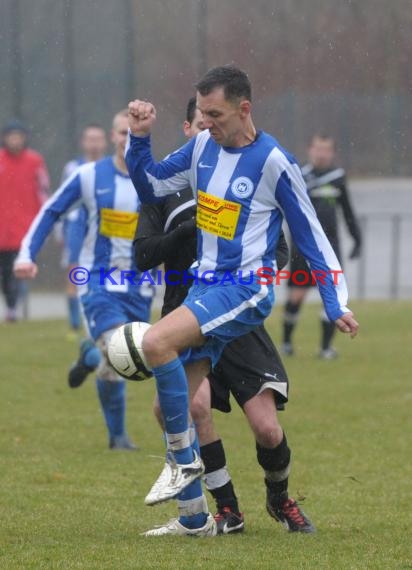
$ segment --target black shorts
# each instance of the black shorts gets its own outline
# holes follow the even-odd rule
[[[300,253],[294,245],[292,244],[291,253],[290,276],[288,280],[288,287],[303,287],[305,288],[316,287],[316,280],[312,278],[311,271],[304,257]],[[339,261],[340,261],[340,249],[338,241],[330,241],[333,249]]]
[[[267,388],[273,389],[276,403],[278,409],[284,409],[284,405],[288,400],[288,378],[280,357],[269,335],[263,326],[259,326],[257,329],[232,341],[226,346],[220,359],[208,378],[211,386],[211,397],[212,407],[226,413],[231,412],[230,393],[234,397],[238,404],[242,408],[247,401]]]

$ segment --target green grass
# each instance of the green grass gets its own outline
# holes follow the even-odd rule
[[[150,411],[155,388],[152,382],[128,385],[128,425],[130,434],[143,448],[137,453],[109,452],[92,380],[78,391],[66,388],[66,368],[76,355],[76,346],[65,339],[65,322],[35,322],[0,325],[1,401],[0,462],[0,569],[30,569],[242,568],[255,569],[412,569],[410,521],[411,503],[411,424],[412,392],[410,368],[412,302],[353,304],[362,327],[356,341],[341,335],[335,341],[341,356],[336,362],[321,362],[315,358],[318,342],[318,307],[306,306],[296,335],[297,357],[286,361],[291,381],[291,401],[281,418],[294,454],[290,488],[294,496],[305,497],[304,508],[319,529],[315,536],[290,536],[265,513],[262,473],[256,462],[253,440],[241,413],[236,407],[231,415],[215,414],[218,429],[225,443],[229,466],[248,526],[244,534],[205,540],[184,538],[145,539],[138,534],[154,524],[164,522],[176,513],[173,503],[151,508],[144,507],[143,498],[162,467],[163,442]],[[279,340],[279,308],[268,323],[275,339]]]

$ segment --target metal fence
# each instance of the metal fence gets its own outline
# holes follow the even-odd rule
[[[44,154],[55,183],[59,180],[62,166],[77,150],[77,140],[81,127],[88,122],[99,122],[109,128],[112,115],[135,96],[154,99],[159,111],[159,129],[156,134],[156,151],[162,155],[174,149],[181,140],[181,125],[187,100],[193,93],[195,82],[206,67],[233,62],[245,68],[250,74],[254,88],[254,112],[257,125],[272,133],[299,158],[303,157],[309,136],[317,129],[327,130],[336,137],[342,161],[353,174],[412,175],[412,169],[408,149],[412,144],[412,104],[409,92],[410,65],[408,55],[412,47],[408,24],[412,19],[412,6],[409,0],[388,3],[383,0],[365,0],[360,3],[337,0],[315,0],[305,3],[300,0],[227,0],[66,0],[0,0],[0,48],[2,55],[0,70],[0,125],[15,114],[22,117],[30,127],[33,146]],[[385,51],[380,28],[384,24],[384,40],[391,48]]]
[[[412,241],[412,213],[393,213],[389,214],[378,212],[361,215],[359,219],[363,234],[363,244],[362,253],[357,266],[357,274],[352,283],[355,287],[352,295],[360,299],[375,298],[395,299],[412,297],[412,259],[410,253],[410,245]]]

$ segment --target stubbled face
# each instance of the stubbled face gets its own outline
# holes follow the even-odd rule
[[[12,130],[4,136],[3,142],[5,147],[10,153],[14,154],[18,154],[25,148],[27,139],[27,135],[19,130]]]
[[[127,139],[128,131],[128,118],[123,116],[117,116],[113,123],[111,134],[111,141],[115,148],[116,155],[123,158]]]
[[[326,169],[332,166],[334,162],[335,158],[335,150],[334,141],[331,139],[325,139],[314,137],[308,150],[308,155],[310,163],[316,168],[321,170]]]
[[[205,129],[203,120],[201,112],[196,108],[194,117],[192,122],[185,121],[183,127],[184,132],[187,138],[191,138],[197,135],[197,134]]]
[[[107,140],[106,135],[103,129],[95,127],[87,127],[83,133],[81,141],[81,146],[82,152],[86,159],[90,161],[96,161],[103,157],[106,152],[107,148]]]
[[[245,110],[244,105],[245,101],[237,102],[225,100],[223,88],[217,88],[207,95],[203,96],[197,92],[197,106],[202,116],[204,129],[209,129],[211,135],[215,142],[223,146],[233,147],[238,146],[238,141],[242,136],[244,125]]]

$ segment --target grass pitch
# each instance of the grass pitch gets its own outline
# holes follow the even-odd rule
[[[410,366],[412,302],[390,303],[358,303],[353,306],[362,326],[359,336],[354,342],[340,334],[335,343],[341,355],[337,361],[323,362],[315,358],[319,339],[318,306],[306,306],[296,333],[297,356],[286,360],[291,382],[291,400],[281,418],[294,454],[290,489],[318,528],[317,535],[303,536],[289,535],[265,513],[262,473],[256,462],[253,439],[242,414],[235,406],[231,415],[215,414],[218,429],[224,441],[229,466],[247,526],[244,534],[210,539],[170,538],[144,538],[138,534],[155,524],[164,522],[176,514],[173,503],[148,509],[143,503],[144,496],[163,466],[163,442],[150,410],[155,387],[151,381],[128,385],[128,431],[142,449],[137,453],[109,451],[92,379],[77,391],[66,388],[67,367],[76,356],[77,346],[65,340],[67,325],[62,321],[0,324],[1,401],[0,462],[0,569],[146,569],[150,568],[301,569],[412,569],[411,540],[411,420],[412,394]],[[280,309],[267,322],[275,340],[279,340]]]

